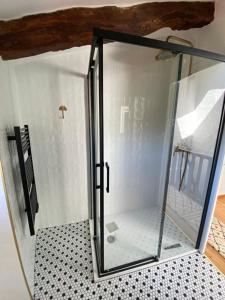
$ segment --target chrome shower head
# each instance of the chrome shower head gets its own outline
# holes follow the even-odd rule
[[[159,60],[163,60],[164,61],[169,59],[172,58],[176,57],[177,54],[172,52],[173,51],[167,50],[161,50],[155,57],[155,59],[159,61]],[[175,36],[168,36],[166,40],[168,42],[176,43],[178,44],[185,45],[193,47],[193,44],[189,41],[179,37]]]
[[[176,56],[176,54],[168,50],[161,50],[155,57],[156,60],[158,61],[162,60],[163,61],[167,60]]]

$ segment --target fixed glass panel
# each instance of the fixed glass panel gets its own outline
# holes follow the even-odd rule
[[[184,242],[179,235],[171,241],[171,246],[174,245],[174,249],[168,253],[166,249],[162,248],[161,257],[165,258],[183,253],[191,249],[190,242],[193,248],[195,247],[199,232],[203,209],[205,204],[210,175],[220,122],[224,98],[225,85],[224,81],[225,69],[225,64],[211,60],[187,55],[183,55],[183,60],[181,76],[179,83],[178,101],[173,144],[173,157],[172,155],[167,201],[166,212],[175,225],[187,236]],[[164,230],[164,235],[168,229],[165,223]]]
[[[94,160],[93,153],[94,149],[93,145],[94,141],[94,133],[93,129],[94,125],[93,120],[93,109],[94,101],[92,92],[92,83],[93,85],[92,76],[92,68],[88,73],[88,111],[89,131],[90,151],[89,156],[90,154],[90,159],[89,164],[90,162],[89,168],[90,174],[89,197],[90,195],[89,202],[89,213],[91,220],[94,220],[94,214],[95,206],[94,202],[95,196],[95,190],[94,179],[95,175],[94,174],[95,170],[94,165]]]
[[[104,216],[104,266],[106,270],[148,259],[157,257],[160,244],[160,231],[163,214],[163,204],[165,188],[167,163],[168,162],[172,128],[173,123],[167,124],[167,118],[171,119],[175,107],[179,56],[170,60],[162,61],[156,59],[159,50],[120,43],[111,43],[104,46],[104,56],[103,64],[104,74],[103,78],[104,94],[104,153],[105,164]]]
[[[93,72],[93,83],[94,105],[94,131],[95,139],[94,143],[95,151],[94,156],[95,154],[95,206],[96,210],[95,213],[96,215],[95,217],[96,243],[97,241],[99,260],[100,258],[101,241],[100,214],[100,166],[99,168],[100,160],[100,142],[99,115],[99,58],[98,51],[96,54],[94,67]]]

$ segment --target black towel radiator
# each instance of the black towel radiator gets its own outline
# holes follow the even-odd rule
[[[18,126],[14,127],[14,131],[15,135],[13,136],[8,136],[8,141],[16,141],[17,150],[18,154],[20,170],[24,195],[26,209],[25,210],[27,214],[29,227],[30,231],[30,235],[35,235],[35,216],[38,211],[39,207],[37,197],[35,180],[34,173],[31,148],[28,125],[25,125],[23,129]]]

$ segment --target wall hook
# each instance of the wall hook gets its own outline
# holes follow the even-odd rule
[[[67,107],[65,105],[61,105],[59,108],[59,112],[60,110],[62,114],[62,119],[64,119],[64,112],[67,111]]]

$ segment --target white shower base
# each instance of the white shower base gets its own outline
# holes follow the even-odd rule
[[[132,262],[152,256],[156,256],[158,251],[159,231],[161,218],[159,209],[156,207],[147,208],[133,211],[128,211],[123,213],[105,216],[105,225],[106,225],[112,222],[116,223],[118,229],[113,234],[116,240],[112,243],[107,242],[107,238],[110,234],[105,226],[105,248],[104,249],[105,253],[104,257],[105,269],[108,269]],[[162,260],[188,252],[194,249],[194,245],[166,214],[163,236],[160,260]],[[179,243],[180,247],[173,248],[165,250],[165,248]]]

